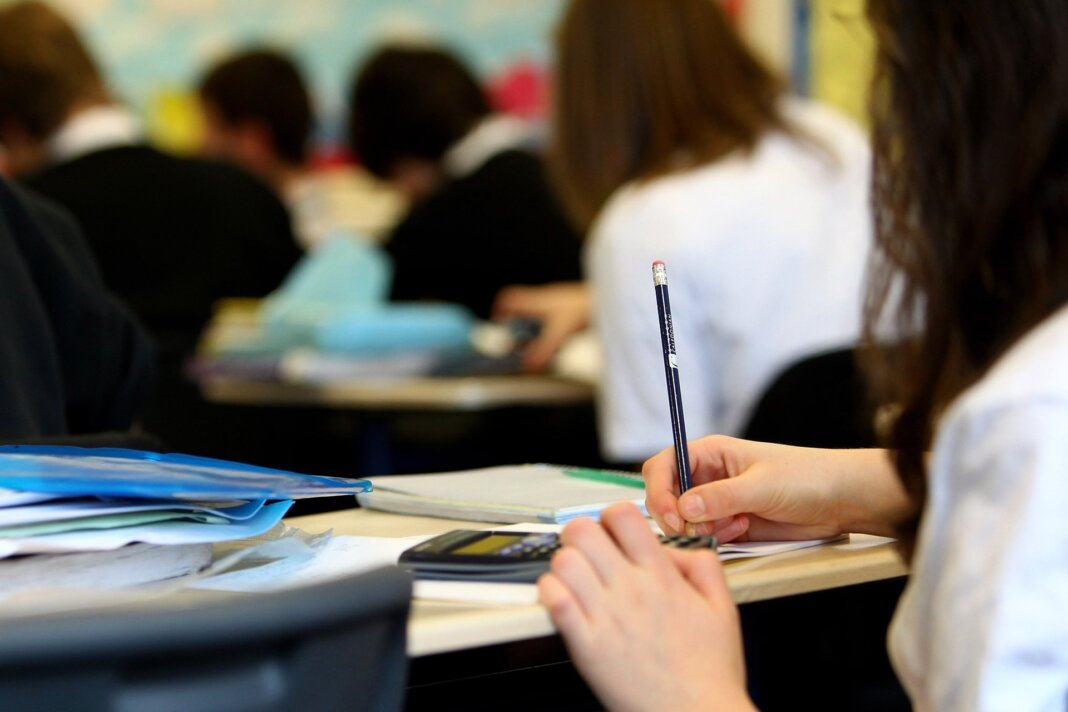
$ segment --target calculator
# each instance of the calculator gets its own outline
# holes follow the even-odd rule
[[[413,546],[401,554],[398,564],[421,579],[505,582],[533,582],[548,570],[551,557],[560,546],[558,533],[546,533],[485,530],[454,530]],[[662,536],[660,538],[663,545],[686,549],[717,549],[716,538],[708,536]]]

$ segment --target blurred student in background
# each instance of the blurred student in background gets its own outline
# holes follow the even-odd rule
[[[395,219],[398,199],[381,185],[351,171],[333,170],[316,174],[309,165],[308,148],[314,122],[313,103],[296,63],[282,52],[270,49],[252,49],[232,56],[213,66],[199,83],[199,95],[204,131],[201,152],[206,156],[233,162],[259,177],[273,189],[289,209],[298,242],[306,249],[314,248],[338,232],[376,235]]]
[[[868,194],[870,149],[854,124],[828,108],[789,96],[783,84],[746,48],[718,4],[707,0],[572,0],[558,32],[552,165],[560,194],[577,226],[590,231],[585,262],[595,327],[604,353],[598,417],[603,451],[608,460],[639,462],[672,440],[662,377],[662,357],[651,277],[651,261],[662,258],[668,268],[689,431],[739,434],[756,400],[773,377],[792,362],[820,351],[852,345],[860,332],[862,295],[861,284],[871,240]],[[569,316],[575,326],[585,303],[577,297]],[[508,311],[521,314],[524,307],[511,304]],[[525,296],[539,309],[537,293]]]
[[[579,241],[550,190],[539,158],[530,150],[532,136],[522,121],[493,113],[486,96],[473,75],[452,55],[440,49],[395,46],[379,50],[359,69],[351,92],[350,137],[356,156],[371,173],[393,182],[410,201],[410,210],[393,232],[388,244],[394,263],[393,299],[400,300],[432,299],[463,304],[483,319],[489,315],[494,298],[502,287],[512,284],[538,284],[579,279]]]
[[[161,392],[146,420],[166,441],[180,439],[171,426],[187,428],[175,398],[197,399],[179,373],[217,299],[233,296],[261,297],[277,286],[299,256],[285,208],[265,185],[235,167],[167,155],[147,145],[133,117],[114,101],[97,66],[72,26],[51,8],[39,2],[20,2],[0,8],[0,140],[7,150],[10,169],[28,185],[67,207],[82,227],[107,285],[137,313],[157,343],[161,362]]]
[[[67,214],[49,202],[19,190],[0,180],[0,312],[3,316],[3,327],[0,331],[0,442],[25,442],[74,434],[96,434],[108,431],[126,431],[151,388],[152,358],[150,343],[131,315],[107,293],[77,226]]]
[[[671,449],[646,462],[647,508],[667,532],[677,532],[685,520],[723,540],[827,537],[845,531],[897,536],[905,542],[912,570],[887,638],[892,660],[916,710],[1063,710],[1068,700],[1068,516],[1068,369],[1068,76],[1068,4],[1062,0],[938,2],[868,1],[868,11],[878,39],[874,123],[877,256],[868,304],[866,341],[876,346],[888,321],[914,337],[906,347],[874,352],[871,374],[882,402],[896,404],[886,450],[820,450],[710,437],[690,444],[696,486],[679,498]],[[570,527],[541,591],[577,665],[610,709],[750,709],[735,606],[715,556],[667,556],[636,507],[606,511],[607,533],[588,520]],[[793,637],[795,656],[810,656],[813,640]]]

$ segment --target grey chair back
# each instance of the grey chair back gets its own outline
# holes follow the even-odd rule
[[[406,627],[411,591],[410,576],[393,566],[368,573],[296,590],[265,594],[232,594],[207,604],[158,605],[16,619],[0,622],[0,710],[81,710],[113,712],[339,710],[393,711],[402,708],[407,677]]]

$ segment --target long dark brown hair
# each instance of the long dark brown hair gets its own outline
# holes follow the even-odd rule
[[[881,398],[897,410],[888,437],[902,480],[916,503],[926,498],[925,453],[930,449],[936,422],[951,400],[984,374],[1012,343],[1068,301],[1068,3],[1064,0],[869,0],[868,13],[878,36],[877,76],[873,94],[874,193],[877,249],[867,307],[867,340],[878,342],[889,324],[903,340],[898,348],[878,350],[872,373]],[[900,528],[910,549],[918,516]]]
[[[564,203],[576,224],[585,230],[613,191],[630,180],[648,178],[710,162],[736,149],[751,150],[768,129],[789,129],[778,107],[784,85],[745,47],[717,2],[710,0],[571,0],[558,31],[554,95],[554,146],[550,153],[550,167]]]

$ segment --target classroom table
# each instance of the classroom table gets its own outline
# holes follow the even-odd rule
[[[593,410],[594,386],[581,381],[542,375],[494,375],[451,377],[371,378],[319,383],[277,381],[218,375],[200,379],[199,385],[203,398],[239,422],[243,411],[253,411],[255,418],[285,435],[285,426],[278,428],[275,423],[325,423],[314,435],[325,441],[315,452],[330,461],[313,465],[325,473],[361,476],[435,470],[469,469],[499,462],[521,462],[533,457],[591,466],[599,465]],[[541,441],[525,434],[534,426],[543,431]],[[310,465],[294,461],[287,467],[298,470]],[[229,459],[251,459],[240,452],[228,455]],[[439,433],[454,433],[448,441]],[[348,452],[349,456],[324,454]]]
[[[849,540],[767,557],[733,561],[725,564],[728,583],[736,603],[745,604],[905,576],[907,571],[893,544],[884,539],[853,534]],[[549,636],[556,633],[544,608],[537,605],[494,605],[414,600],[409,628],[408,651],[415,658]],[[471,522],[392,514],[363,509],[355,509],[291,518],[288,523],[309,532],[332,530],[335,535],[350,535],[393,537],[443,533],[452,529],[493,527],[485,522]]]
[[[478,411],[515,406],[530,407],[549,407],[587,404],[593,401],[594,389],[590,384],[575,380],[550,376],[526,375],[495,375],[487,376],[392,378],[362,379],[318,384],[259,380],[222,376],[206,378],[199,383],[202,394],[207,401],[219,404],[263,406],[312,406],[336,409],[379,411],[418,410],[447,411]]]

